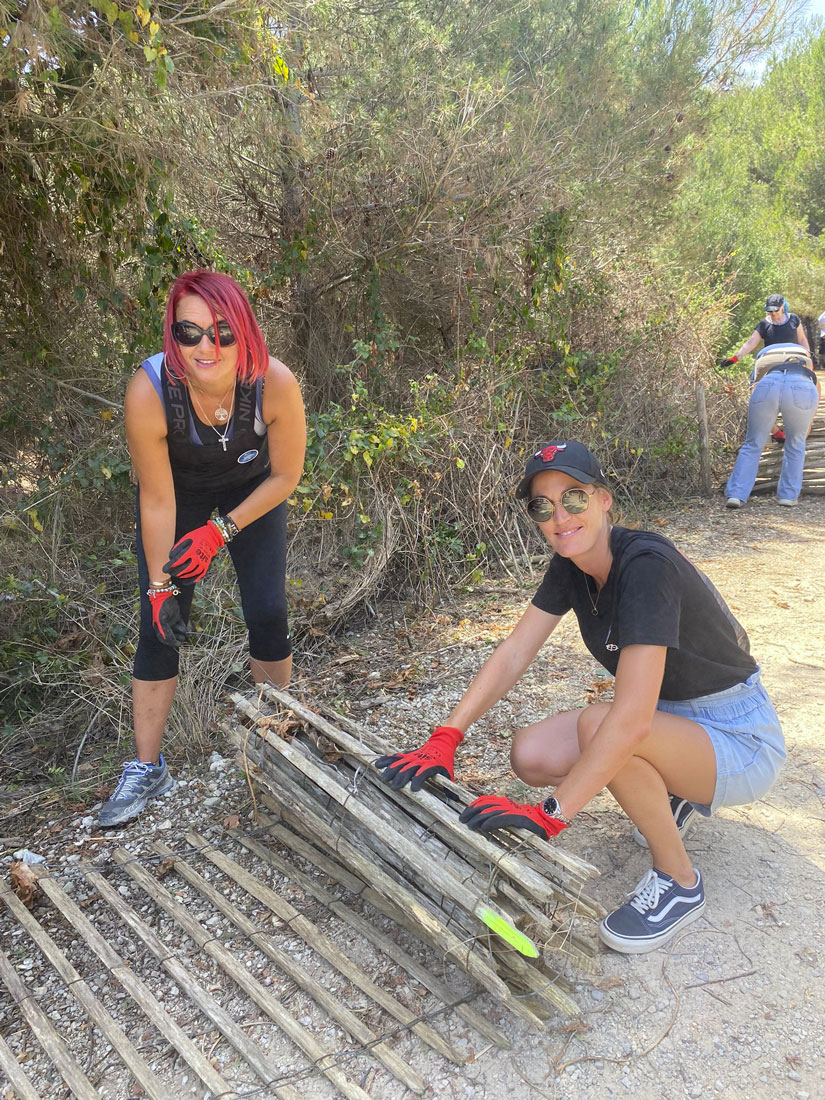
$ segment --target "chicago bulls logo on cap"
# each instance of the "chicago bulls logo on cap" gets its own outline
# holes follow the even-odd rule
[[[536,453],[535,457],[540,459],[544,462],[552,462],[554,459],[557,453],[566,449],[566,444],[554,444],[544,447],[543,449]]]

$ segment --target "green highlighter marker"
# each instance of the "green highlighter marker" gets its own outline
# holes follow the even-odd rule
[[[479,906],[475,911],[475,915],[492,931],[503,939],[523,955],[532,958],[539,958],[539,952],[534,942],[526,935],[519,930],[505,917],[486,906]]]

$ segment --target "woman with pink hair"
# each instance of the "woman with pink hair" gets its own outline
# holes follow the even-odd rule
[[[289,683],[292,659],[285,598],[286,501],[299,482],[305,457],[306,427],[300,388],[291,370],[271,355],[241,286],[225,274],[195,270],[179,277],[170,289],[162,352],[146,358],[130,381],[125,400],[125,427],[137,483],[137,551],[141,606],[139,642],[135,658],[132,688],[136,758],[126,763],[116,790],[98,813],[101,826],[121,825],[141,813],[148,801],[174,786],[160,750],[163,734],[177,685],[179,648],[184,638],[195,584],[203,578],[213,558],[226,547],[235,567],[249,639],[251,668],[256,682]]]

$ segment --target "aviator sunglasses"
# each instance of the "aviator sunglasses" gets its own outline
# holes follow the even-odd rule
[[[187,347],[196,347],[201,341],[205,334],[212,345],[216,345],[215,326],[211,326],[207,329],[202,328],[193,321],[174,321],[171,327],[172,336],[177,344]],[[221,346],[230,346],[236,344],[236,337],[227,321],[218,321],[217,326],[217,333]]]
[[[592,494],[583,489],[575,488],[569,488],[562,493],[559,502],[568,514],[574,515],[583,513],[588,508]],[[545,496],[537,496],[528,501],[526,508],[528,516],[537,523],[545,522],[553,517],[557,504]]]

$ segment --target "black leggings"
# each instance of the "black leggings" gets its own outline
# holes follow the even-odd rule
[[[286,501],[244,528],[227,546],[234,565],[240,591],[243,614],[249,633],[249,650],[251,658],[265,662],[280,661],[289,657],[292,651],[287,619],[285,588],[286,556]],[[136,518],[138,573],[140,592],[140,634],[134,665],[134,677],[139,680],[156,681],[173,678],[178,674],[179,656],[175,650],[161,642],[155,635],[148,596],[149,576],[142,541],[138,492]],[[261,477],[239,488],[194,496],[177,492],[176,541],[188,532],[206,523],[215,508],[225,515],[249,495],[264,478]],[[182,615],[188,622],[195,585],[178,582],[180,590],[179,603]]]

